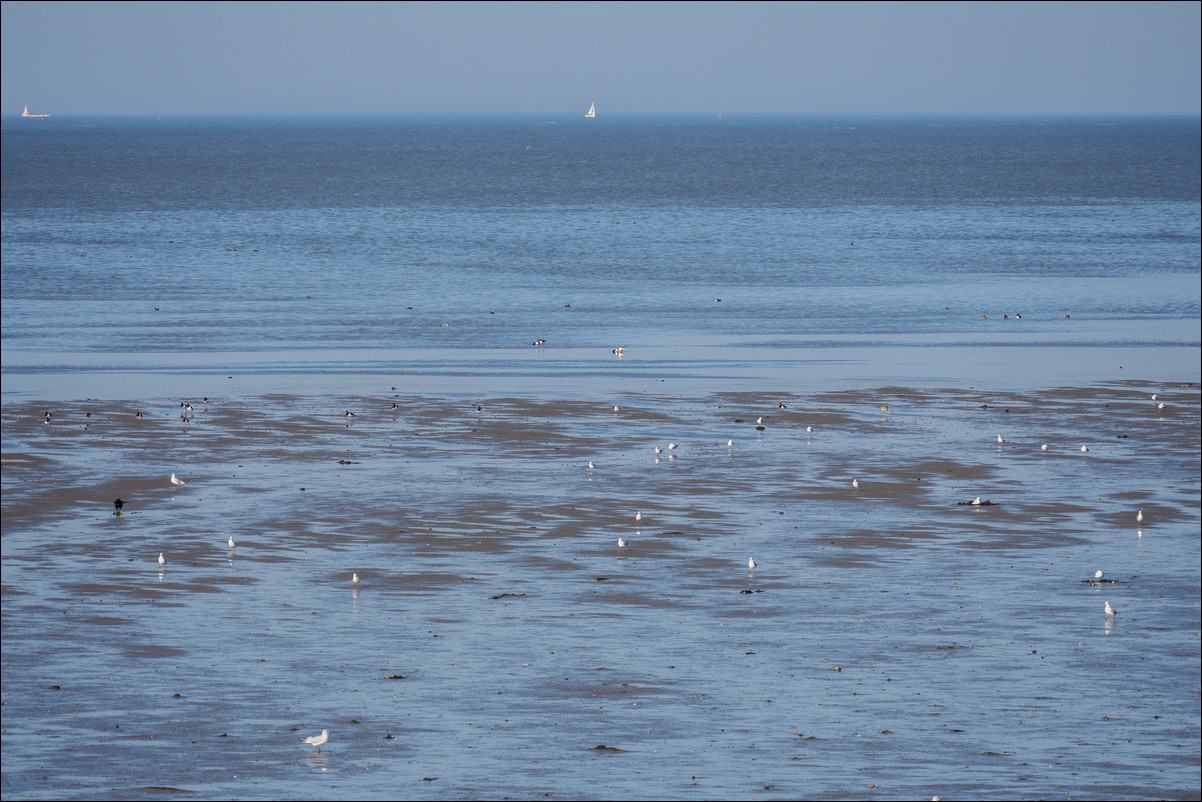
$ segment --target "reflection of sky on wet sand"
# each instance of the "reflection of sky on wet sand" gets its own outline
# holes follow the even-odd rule
[[[185,427],[172,400],[144,406],[153,414],[137,422],[128,403],[59,403],[47,427],[39,403],[4,405],[4,592],[5,796],[129,795],[144,787],[175,787],[220,798],[303,795],[318,770],[323,795],[440,798],[531,796],[794,798],[818,795],[955,796],[1175,795],[1195,789],[1198,720],[1199,390],[1114,383],[1081,390],[878,389],[814,393],[614,394],[591,401],[405,395],[216,397]],[[1121,620],[1106,619],[1092,575],[1101,568]],[[320,755],[298,741],[326,727],[332,736]],[[1155,391],[1174,396],[1166,415],[1148,407]],[[652,446],[679,443],[675,459],[656,461]],[[646,520],[619,553],[636,509]],[[1131,522],[1137,508],[1149,514],[1140,537]],[[980,494],[992,507],[961,506]],[[172,470],[188,485],[171,489]]]

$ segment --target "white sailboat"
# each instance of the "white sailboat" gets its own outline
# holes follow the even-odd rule
[[[585,116],[587,118],[596,118],[595,103],[590,103],[590,107]]]
[[[24,118],[37,118],[42,119],[50,117],[50,114],[32,114],[29,112],[27,104],[24,107],[23,112],[21,116]]]

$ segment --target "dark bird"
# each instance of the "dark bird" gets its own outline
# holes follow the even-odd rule
[[[114,502],[115,511],[115,515],[121,515],[124,504],[124,502],[121,498],[117,498]]]

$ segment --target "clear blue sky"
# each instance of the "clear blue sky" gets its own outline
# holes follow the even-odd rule
[[[141,114],[506,112],[581,113],[594,101],[599,112],[1049,114],[1199,113],[1201,91],[1200,2],[667,3],[35,2],[16,0],[2,5],[2,113],[19,113],[26,102],[32,112]]]

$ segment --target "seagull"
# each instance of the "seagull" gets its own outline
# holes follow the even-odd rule
[[[118,498],[114,500],[115,514],[120,515],[124,506],[124,502],[122,498]]]
[[[352,584],[357,587],[360,583],[359,575],[357,573],[353,573],[352,580]]]
[[[617,413],[618,411],[619,413],[619,408],[616,404],[613,408],[613,412]]]
[[[1165,408],[1165,404],[1164,402],[1160,402],[1157,406],[1158,410],[1164,410]]]
[[[1003,437],[999,434],[997,437],[997,443],[1000,445],[1004,443]]]
[[[320,748],[329,740],[329,731],[324,729],[320,735],[302,739],[302,742],[317,747],[318,753],[320,753]]]
[[[853,479],[852,485],[853,489],[857,490],[857,491],[861,489],[858,479]]]
[[[1041,447],[1041,451],[1047,451],[1048,449],[1048,445],[1046,444],[1042,444]]]
[[[1154,394],[1151,396],[1151,400],[1156,401],[1158,398],[1157,394]]]
[[[757,425],[762,425],[763,421],[763,418],[761,417],[757,417]]]
[[[979,506],[983,503],[980,496],[977,496],[972,503],[973,506]]]
[[[177,478],[173,472],[170,477],[170,481],[173,486],[181,486],[185,485],[185,482]]]
[[[636,523],[641,522],[642,518],[641,511],[637,512],[635,517]]]
[[[1104,574],[1105,573],[1101,570],[1097,570],[1094,576],[1095,580],[1099,580],[1103,578]]]
[[[1088,453],[1088,447],[1084,445],[1080,449],[1082,453]]]
[[[1105,612],[1107,617],[1117,617],[1117,612],[1111,605],[1109,601],[1105,601]]]
[[[590,471],[594,470],[595,466],[591,459],[588,463],[588,467]]]
[[[733,440],[728,439],[727,443],[727,447],[733,447]]]
[[[783,410],[787,409],[786,405],[779,401],[778,405],[778,409]]]
[[[236,549],[236,544],[231,535],[227,542],[228,548],[232,549]]]
[[[166,562],[164,555],[161,552],[158,558],[158,564],[161,568],[165,566]]]
[[[677,448],[677,445],[674,443],[670,443],[668,447],[670,449],[668,450],[673,450]]]
[[[811,426],[807,426],[806,428],[806,432],[808,433],[812,433],[813,431],[813,427]]]
[[[749,571],[753,571],[756,569],[757,565],[754,559],[749,557],[748,564]]]
[[[626,544],[626,543],[622,537],[618,537],[617,544],[619,548],[625,548]]]
[[[1142,523],[1144,519],[1144,516],[1141,508],[1137,514],[1136,519],[1137,523]]]
[[[662,452],[661,448],[659,446],[655,446],[654,449],[654,453],[657,455],[661,454]]]

